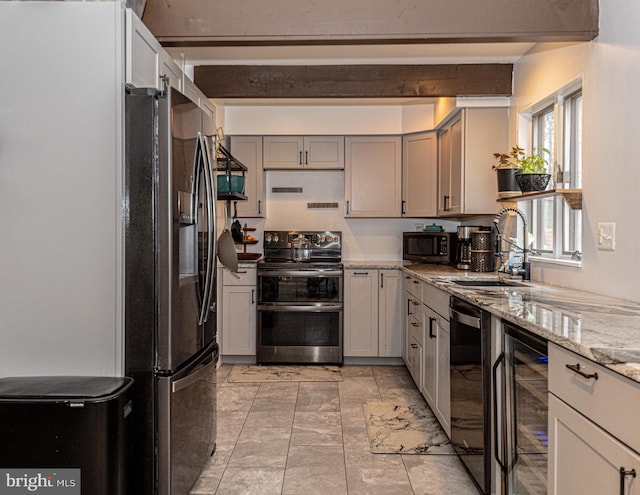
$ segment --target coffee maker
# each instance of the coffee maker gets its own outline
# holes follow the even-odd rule
[[[470,270],[471,266],[471,232],[479,228],[475,226],[458,226],[457,229],[458,244],[457,245],[456,268],[462,270]]]
[[[470,270],[472,266],[472,232],[477,231],[491,231],[491,227],[485,226],[457,226],[457,232],[458,242],[457,247],[456,268],[462,270]]]

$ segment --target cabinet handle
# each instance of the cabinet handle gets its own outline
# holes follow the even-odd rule
[[[263,213],[261,211],[261,200],[258,200],[258,214],[259,214]]]
[[[299,154],[299,165],[303,166],[301,165],[303,164],[302,157],[302,151],[300,151]]]
[[[589,374],[582,371],[579,363],[578,363],[574,365],[566,364],[565,366],[572,371],[587,379],[592,379],[597,380],[598,378],[598,373],[596,372]]]
[[[401,213],[402,215],[406,214],[405,207],[406,202],[407,201],[403,200],[401,202]]]
[[[367,272],[354,272],[353,276],[367,276],[370,274]]]
[[[447,203],[450,197],[447,195],[445,195],[444,198],[444,211],[448,211],[448,208]]]
[[[411,347],[415,349],[419,346],[417,344],[413,344],[412,342]]]
[[[415,327],[419,327],[420,325],[420,324],[415,322],[411,322],[411,325]]]
[[[305,165],[308,165],[308,151],[305,151]]]
[[[252,289],[251,294],[251,304],[255,304],[255,289]]]
[[[418,306],[421,304],[417,301],[413,300],[411,301],[414,306]]]
[[[620,495],[624,495],[625,493],[625,480],[627,476],[631,476],[632,478],[636,478],[636,473],[635,469],[632,469],[628,471],[623,467],[620,467]]]
[[[384,273],[381,273],[380,276],[380,288],[384,288]]]
[[[349,213],[349,202],[347,199],[346,204],[346,215],[349,215],[350,211]]]
[[[433,334],[433,324],[436,319],[437,318],[429,317],[429,337],[432,338],[436,338],[436,335]]]

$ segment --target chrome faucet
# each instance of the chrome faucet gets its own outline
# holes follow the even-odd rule
[[[505,207],[496,214],[493,221],[497,233],[495,247],[495,256],[500,259],[500,267],[497,271],[502,271],[513,276],[521,276],[523,280],[530,280],[530,263],[528,260],[529,251],[528,246],[528,229],[525,215],[522,211],[514,207]],[[503,215],[512,212],[520,216],[523,224],[524,233],[523,238],[523,247],[518,246],[514,243],[507,239],[503,239],[503,236],[500,231],[498,224]],[[509,270],[505,268],[503,257],[502,244],[503,240],[510,244],[523,253],[523,261],[522,268]]]

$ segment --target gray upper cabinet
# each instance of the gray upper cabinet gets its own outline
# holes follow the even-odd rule
[[[508,134],[508,108],[467,108],[459,111],[442,126],[438,133],[438,195],[437,210],[438,216],[451,216],[475,214],[493,214],[498,210],[496,176],[491,167],[493,160],[493,152],[507,152]]]
[[[346,138],[345,153],[346,157],[345,176],[345,217],[351,217],[372,218],[376,217],[397,218],[401,216],[401,190],[402,147],[401,136],[360,136]]]
[[[263,156],[263,138],[260,136],[231,136],[230,141],[230,150],[233,156],[245,165],[248,169],[245,175],[245,194],[247,197],[247,201],[239,201],[237,204],[238,217],[265,217],[265,188],[264,173],[262,168]]]
[[[437,135],[434,131],[403,136],[402,186],[402,217],[434,217],[437,213]]]
[[[274,169],[314,169],[318,170],[327,169],[344,169],[344,136],[264,136],[264,157],[263,166],[265,170]]]

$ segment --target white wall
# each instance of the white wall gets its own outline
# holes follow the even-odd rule
[[[376,134],[402,134],[403,110],[402,105],[368,105],[342,106],[317,104],[319,105],[283,106],[225,106],[225,135],[259,135],[263,134],[282,135],[309,135]]]
[[[402,259],[402,231],[415,230],[415,224],[428,225],[435,221],[447,230],[455,230],[456,222],[440,220],[427,221],[423,219],[344,219],[344,172],[324,171],[317,172],[301,171],[295,172],[271,171],[267,174],[267,218],[264,222],[265,229],[282,230],[294,229],[305,230],[332,229],[343,232],[343,260],[374,260],[385,261]],[[308,209],[307,202],[337,202],[339,206],[335,209]],[[302,187],[303,193],[271,193],[273,187]],[[260,228],[263,223],[247,220],[250,225]]]
[[[640,75],[640,32],[635,24],[640,17],[640,3],[635,0],[609,0],[600,4],[600,36],[592,43],[572,46],[556,45],[536,50],[525,56],[515,64],[515,80],[512,110],[519,110],[538,101],[578,76],[583,74],[583,265],[581,269],[552,265],[535,265],[534,277],[548,283],[596,292],[640,302],[640,286],[634,276],[640,272],[640,258],[637,246],[640,241],[640,230],[638,224],[640,169],[634,156],[640,125],[640,96],[637,85]],[[617,247],[615,252],[597,251],[595,243],[595,235],[598,222],[616,222]],[[510,142],[515,144],[517,118],[511,121]]]

